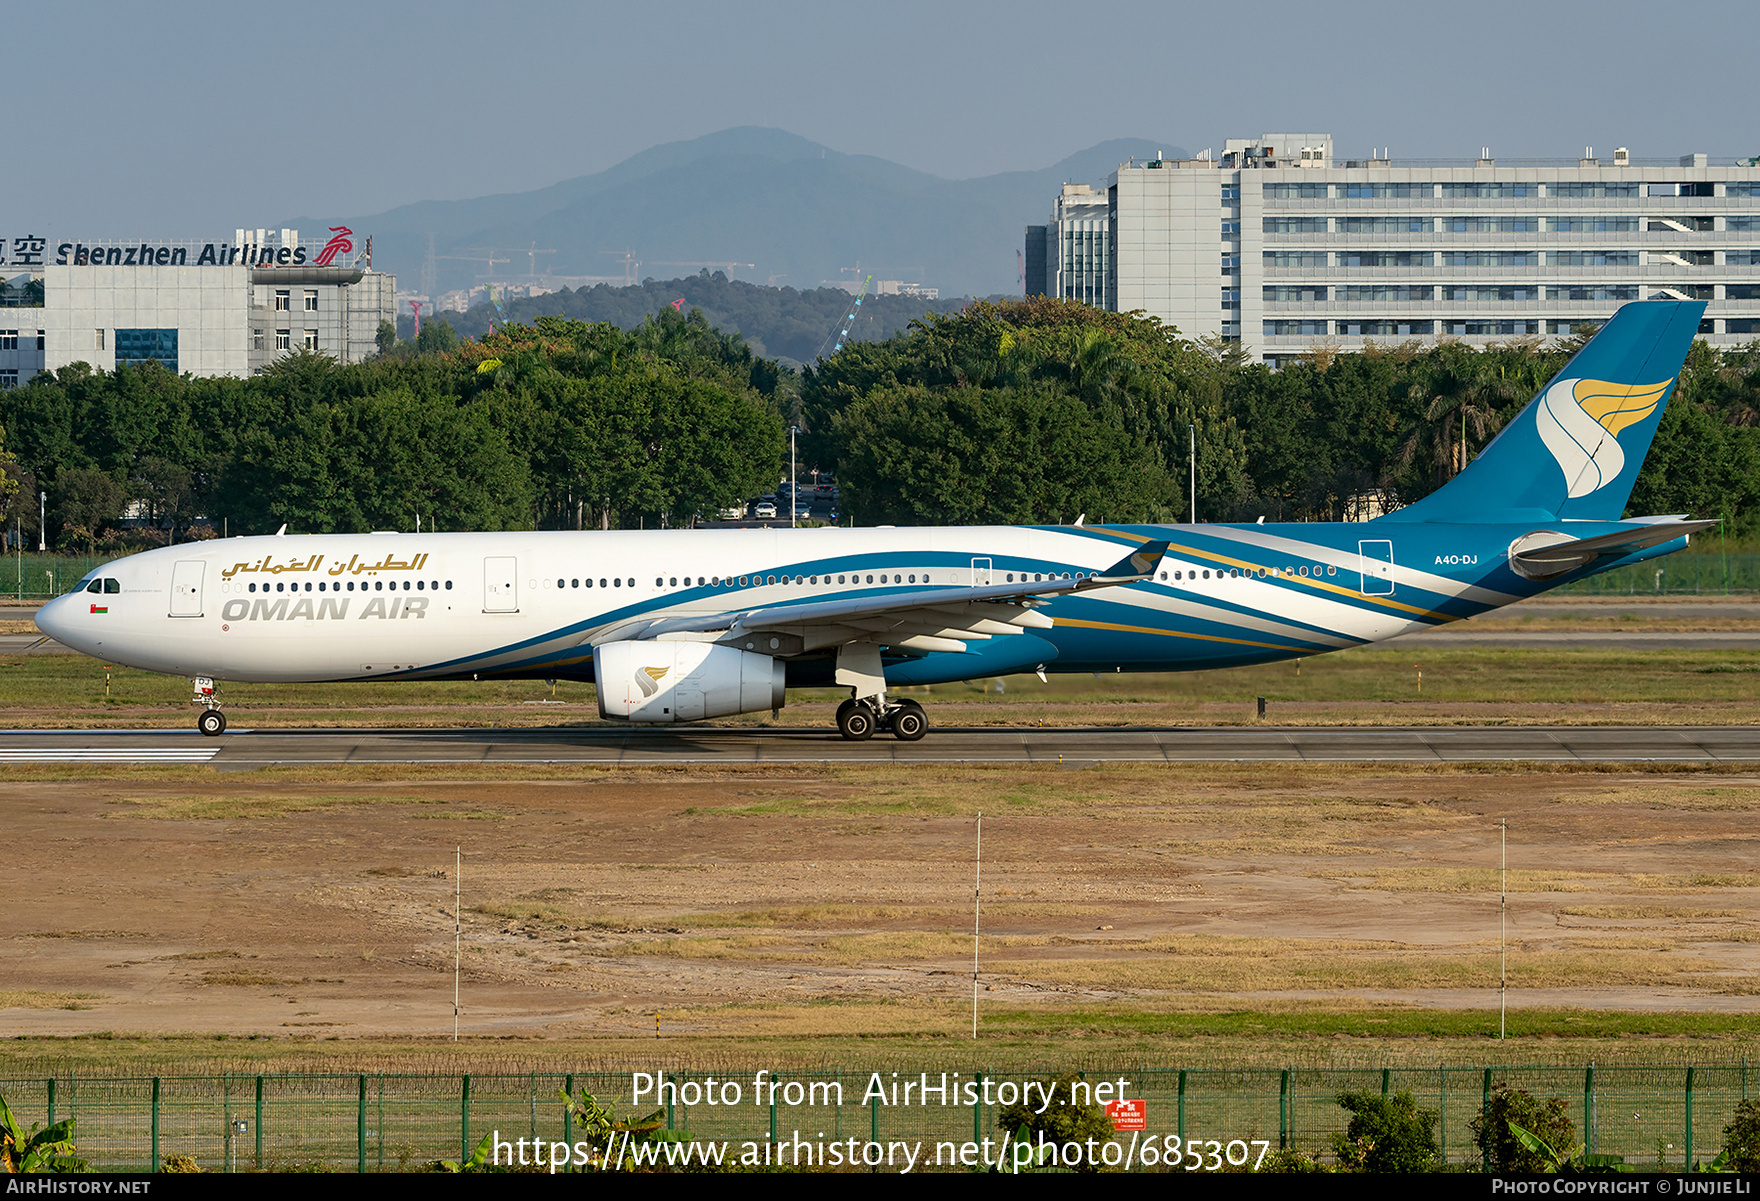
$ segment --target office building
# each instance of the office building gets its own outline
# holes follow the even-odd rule
[[[1623,147],[1603,162],[1590,148],[1574,161],[1498,161],[1486,150],[1470,161],[1398,160],[1383,150],[1359,159],[1337,160],[1329,133],[1296,133],[1226,141],[1221,156],[1122,163],[1101,192],[1066,184],[1047,225],[1026,228],[1027,291],[1077,299],[1116,311],[1141,310],[1175,326],[1188,337],[1221,336],[1272,363],[1335,342],[1341,349],[1452,337],[1474,346],[1518,337],[1564,335],[1605,321],[1622,302],[1647,298],[1702,299],[1710,302],[1701,334],[1715,346],[1732,346],[1760,338],[1760,162],[1691,154],[1667,159],[1634,158]],[[1104,265],[1092,257],[1103,239],[1108,251]]]
[[[37,235],[0,239],[0,387],[17,387],[37,373],[83,362],[104,372],[126,364],[156,361],[175,372],[209,376],[244,376],[259,372],[278,356],[303,349],[320,352],[346,364],[373,356],[380,320],[395,321],[395,276],[373,272],[367,246],[356,247],[348,230],[338,227],[320,244],[302,244],[297,230],[236,230],[232,242],[175,242],[53,241]]]

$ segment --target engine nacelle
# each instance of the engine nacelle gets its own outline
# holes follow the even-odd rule
[[[785,703],[785,665],[774,657],[709,643],[677,641],[620,641],[595,647],[594,662],[600,714],[603,718],[656,723],[684,722],[783,707]]]

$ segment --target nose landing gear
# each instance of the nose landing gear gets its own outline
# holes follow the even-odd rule
[[[198,715],[197,728],[205,736],[216,737],[225,732],[226,720],[220,708],[219,690],[214,680],[206,677],[196,677],[192,679],[193,695],[191,704],[203,706],[203,712]]]

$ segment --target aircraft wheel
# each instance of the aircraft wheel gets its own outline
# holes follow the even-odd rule
[[[851,700],[840,707],[838,714],[838,724],[842,738],[852,741],[859,741],[871,738],[875,730],[875,721],[873,712],[865,705]]]
[[[203,712],[198,718],[197,726],[199,731],[204,735],[214,737],[221,735],[226,730],[226,721],[222,712],[218,710],[210,709]]]
[[[902,701],[899,708],[893,715],[891,721],[891,731],[899,741],[912,742],[919,740],[925,735],[927,728],[926,714],[920,705],[913,701]]]

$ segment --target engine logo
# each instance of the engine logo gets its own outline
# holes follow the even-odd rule
[[[662,666],[641,668],[635,673],[634,680],[642,692],[644,697],[652,697],[658,690],[659,681],[669,672],[670,668]]]

